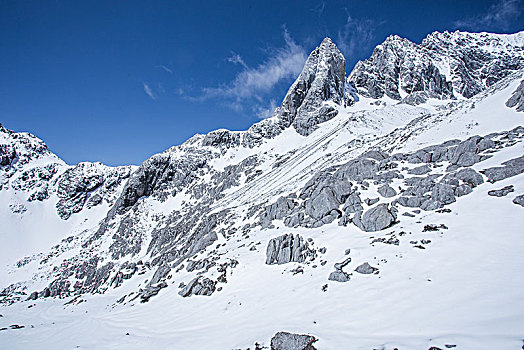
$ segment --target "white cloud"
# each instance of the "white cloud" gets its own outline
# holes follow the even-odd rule
[[[347,18],[344,27],[338,32],[337,39],[337,45],[347,59],[351,59],[353,55],[355,55],[359,49],[367,45],[372,42],[374,31],[377,25],[373,20],[367,19],[356,19],[352,17],[346,9]]]
[[[235,64],[239,64],[246,69],[248,68],[244,61],[240,55],[232,51],[231,54],[231,56],[226,59],[229,62]]]
[[[147,83],[143,82],[143,87],[144,91],[151,99],[156,100],[156,97],[152,90],[152,88]]]
[[[264,94],[270,92],[275,85],[285,79],[296,78],[301,71],[307,57],[305,49],[301,46],[295,43],[286,30],[283,33],[285,41],[285,47],[272,51],[272,55],[263,63],[254,68],[247,66],[239,55],[233,54],[227,61],[240,64],[243,68],[235,77],[231,82],[215,87],[202,88],[202,95],[192,100],[203,101],[215,98],[227,99],[237,107],[247,100],[254,99],[262,102]]]
[[[174,73],[173,72],[171,69],[163,65],[161,65],[157,66],[157,67],[162,69],[170,74]]]
[[[521,0],[501,0],[489,7],[489,9],[482,16],[472,17],[456,21],[455,26],[476,30],[484,30],[494,27],[498,29],[507,30],[513,20],[518,19],[522,11]]]
[[[265,107],[259,106],[261,105],[256,105],[253,109],[253,110],[257,116],[261,119],[266,119],[272,117],[274,111],[277,106],[276,100],[272,99],[271,99],[269,103],[269,106]]]

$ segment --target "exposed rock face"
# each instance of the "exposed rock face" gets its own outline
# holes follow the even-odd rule
[[[488,178],[488,181],[493,183],[516,175],[520,174],[524,172],[524,155],[522,156],[502,163],[503,167],[495,167],[486,169],[482,171]]]
[[[353,219],[353,223],[362,230],[368,232],[372,232],[381,230],[386,228],[390,226],[395,222],[396,218],[396,212],[397,212],[395,208],[389,208],[388,203],[384,203],[376,206],[368,210],[362,215],[361,213],[357,213]]]
[[[12,146],[7,144],[0,144],[0,166],[6,166],[11,164],[16,157],[16,153]]]
[[[506,106],[510,108],[516,107],[517,112],[524,112],[524,79],[513,93],[511,97],[506,101]]]
[[[285,332],[277,332],[271,340],[271,350],[314,350],[316,349],[313,345],[318,339],[310,335],[296,334]]]
[[[359,94],[374,98],[389,97],[398,101],[405,95],[403,102],[415,105],[423,102],[429,97],[438,99],[453,98],[459,95],[469,98],[515,71],[524,67],[524,60],[516,44],[496,35],[485,33],[443,32],[435,32],[429,35],[418,45],[395,35],[388,37],[382,44],[377,46],[369,59],[358,62],[347,80],[354,83]],[[511,100],[511,104],[516,105],[520,97]]]
[[[513,185],[509,185],[497,190],[492,190],[488,191],[488,195],[492,196],[501,197],[505,196],[510,193],[515,191],[514,190]]]
[[[188,285],[183,288],[179,291],[179,295],[183,297],[188,297],[192,295],[201,295],[210,296],[216,289],[216,283],[208,278],[199,276],[189,282]]]
[[[271,239],[268,244],[266,252],[266,264],[283,264],[291,262],[303,262],[310,258],[314,258],[315,253],[314,250],[310,249],[307,241],[306,241],[298,234],[294,235],[290,233]]]
[[[329,38],[325,38],[319,47],[311,53],[306,62],[303,70],[298,78],[289,90],[281,106],[276,112],[277,117],[283,121],[285,126],[293,125],[299,134],[306,136],[316,129],[317,125],[334,117],[337,113],[336,108],[324,102],[331,101],[337,104],[344,104],[344,88],[346,63],[345,59],[334,43]]]

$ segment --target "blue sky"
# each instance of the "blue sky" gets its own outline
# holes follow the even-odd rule
[[[307,56],[325,36],[330,36],[346,56],[348,73],[358,60],[368,58],[373,48],[391,34],[397,34],[418,43],[433,30],[460,30],[510,33],[523,30],[522,0],[482,1],[306,1],[36,1],[0,0],[0,123],[16,131],[28,131],[43,139],[53,151],[70,164],[82,161],[101,161],[110,165],[139,164],[151,155],[181,143],[196,133],[205,133],[219,127],[242,131],[268,114],[272,108],[280,103],[290,85],[299,73]]]

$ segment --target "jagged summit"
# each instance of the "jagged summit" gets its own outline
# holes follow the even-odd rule
[[[337,113],[336,109],[324,102],[330,101],[341,105],[344,101],[344,90],[346,61],[343,55],[330,38],[326,37],[319,46],[309,56],[301,73],[289,90],[284,99],[281,106],[275,113],[277,117],[283,121],[285,126],[293,125],[297,132],[304,136],[309,135],[317,125],[334,117]]]
[[[347,79],[356,85],[359,94],[367,97],[376,98],[388,97],[394,100],[406,99],[411,103],[420,103],[430,98],[444,99],[455,98],[470,98],[507,76],[513,71],[521,70],[524,66],[524,32],[509,35],[485,33],[447,32],[432,32],[419,45],[396,35],[391,35],[381,44],[376,47],[371,57],[364,61],[359,61]]]

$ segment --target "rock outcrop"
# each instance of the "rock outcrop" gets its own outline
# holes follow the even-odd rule
[[[309,248],[308,242],[299,235],[290,233],[272,239],[269,241],[266,252],[266,264],[272,265],[273,264],[283,264],[291,262],[297,262],[301,263],[306,261],[308,259],[313,259],[315,256],[315,251]]]
[[[325,38],[321,44],[309,56],[301,73],[289,90],[282,103],[275,113],[278,119],[282,120],[285,126],[293,125],[296,131],[301,135],[306,136],[316,129],[316,125],[331,119],[337,115],[337,110],[333,106],[326,102],[330,101],[336,104],[343,104],[345,100],[344,88],[345,80],[346,60],[334,43],[329,38]]]
[[[507,107],[511,108],[515,107],[517,112],[524,112],[524,79],[519,85],[510,98],[505,103]]]

